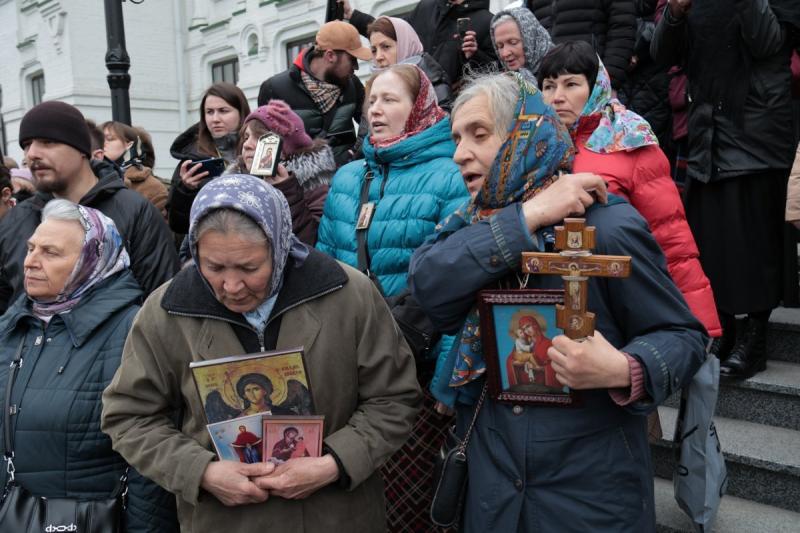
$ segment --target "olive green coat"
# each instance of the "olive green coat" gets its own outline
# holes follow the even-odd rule
[[[215,458],[199,398],[188,363],[246,353],[229,321],[243,320],[227,310],[216,312],[212,302],[201,301],[211,295],[192,266],[150,296],[137,316],[125,346],[121,366],[104,395],[102,429],[111,436],[115,450],[142,473],[175,494],[183,533],[217,531],[250,533],[277,527],[285,531],[322,533],[338,531],[385,532],[383,489],[378,468],[409,436],[421,396],[412,355],[379,292],[365,276],[313,250],[301,268],[287,266],[283,286],[270,320],[282,314],[277,349],[305,346],[306,363],[317,412],[325,416],[324,444],[337,456],[349,479],[349,486],[328,485],[304,500],[286,500],[276,496],[261,504],[225,508],[214,496],[200,489],[201,478],[208,463]],[[173,412],[183,421],[180,430],[175,428]]]

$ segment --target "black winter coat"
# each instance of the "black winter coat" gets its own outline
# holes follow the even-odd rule
[[[490,0],[465,0],[461,5],[452,5],[446,0],[421,0],[410,14],[403,17],[414,28],[422,43],[424,51],[431,55],[443,68],[451,82],[455,84],[462,78],[464,66],[468,64],[475,69],[490,64],[497,60],[491,40],[490,25],[493,14],[489,10]],[[475,31],[478,44],[478,51],[468,62],[461,50],[462,43],[458,35],[456,22],[458,18],[470,18],[471,29]],[[370,15],[354,10],[350,21],[362,35],[367,36],[367,26],[375,19]]]
[[[619,88],[625,79],[625,75],[633,50],[636,33],[636,12],[633,0],[527,0],[527,6],[550,34],[555,44],[573,40],[580,40],[590,43],[601,58],[609,73],[614,88]]]
[[[334,153],[337,165],[341,166],[351,160],[353,156],[348,152],[356,146],[357,136],[353,123],[360,124],[364,99],[364,88],[360,80],[355,76],[351,76],[348,86],[343,92],[340,102],[327,114],[328,124],[326,128],[326,117],[316,105],[301,78],[301,68],[295,63],[289,69],[273,76],[262,83],[258,96],[258,107],[265,105],[272,99],[284,100],[294,112],[298,114],[303,121],[306,133],[312,138],[320,137],[327,140]]]
[[[795,153],[790,86],[791,80],[790,60],[792,46],[786,28],[781,25],[768,5],[768,0],[752,0],[744,9],[750,10],[740,16],[744,26],[741,32],[744,43],[751,56],[750,79],[741,81],[750,87],[742,111],[742,127],[735,124],[728,110],[722,109],[722,104],[692,103],[693,78],[688,78],[689,118],[689,147],[687,176],[705,183],[770,170],[790,169]],[[652,57],[663,65],[682,65],[692,52],[691,37],[686,19],[674,21],[667,9],[656,28],[651,47]]]
[[[180,178],[180,163],[186,160],[198,161],[208,159],[210,155],[200,152],[197,146],[197,139],[200,125],[194,124],[176,138],[170,148],[171,155],[180,162],[173,173],[167,208],[169,226],[175,233],[182,234],[188,233],[189,225],[189,217],[191,206],[198,192],[211,178],[206,178],[200,182],[200,186],[196,190],[184,186]]]
[[[669,82],[668,67],[655,62],[650,55],[650,46],[655,28],[653,17],[656,5],[655,0],[636,0],[637,18],[637,34],[633,53],[637,60],[634,68],[628,71],[626,80],[619,90],[619,97],[628,108],[640,115],[648,121],[656,134],[662,147],[669,143],[671,139],[671,108],[669,100]]]
[[[116,165],[107,161],[92,161],[92,169],[100,181],[81,199],[79,204],[97,209],[113,220],[124,241],[131,260],[131,271],[146,295],[173,277],[178,269],[178,260],[169,230],[157,208],[141,195],[125,187],[121,172]],[[39,192],[14,208],[0,222],[0,314],[5,313],[10,304],[24,291],[23,280],[23,264],[27,251],[27,241],[41,222],[41,212],[46,203],[54,198],[51,194]]]

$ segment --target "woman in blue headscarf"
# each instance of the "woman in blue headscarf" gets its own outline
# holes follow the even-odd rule
[[[142,293],[129,269],[130,259],[113,221],[98,211],[63,200],[50,201],[42,210],[42,221],[29,240],[24,266],[25,292],[0,319],[0,387],[9,388],[9,363],[17,357],[21,359],[10,392],[10,405],[3,405],[3,411],[18,405],[11,427],[15,481],[37,497],[107,500],[112,497],[127,466],[125,460],[112,449],[111,439],[100,431],[101,393],[110,382],[119,364],[125,339],[138,309]],[[129,501],[124,532],[174,531],[177,527],[173,496],[132,470],[129,474]],[[1,468],[0,483],[7,483],[7,468]],[[81,530],[89,525],[78,522],[76,526]],[[0,438],[0,450],[6,448]]]
[[[413,293],[434,323],[446,333],[460,335],[449,355],[439,359],[432,389],[439,401],[456,409],[458,434],[463,436],[480,405],[467,450],[469,477],[460,530],[468,533],[487,531],[601,531],[654,532],[653,485],[645,417],[692,376],[705,357],[703,327],[695,319],[666,272],[663,254],[636,210],[616,197],[607,197],[602,179],[592,174],[559,175],[559,170],[569,166],[572,148],[569,137],[554,111],[545,105],[537,88],[519,74],[499,74],[479,78],[462,91],[454,105],[452,131],[457,148],[454,158],[465,178],[481,186],[467,208],[444,223],[437,234],[415,252],[408,274]],[[573,390],[578,402],[569,408],[541,404],[503,403],[489,396],[478,402],[486,383],[488,346],[481,331],[476,301],[479,290],[495,288],[563,289],[563,281],[556,276],[523,276],[519,273],[522,252],[553,250],[553,226],[569,216],[584,216],[596,230],[596,253],[632,257],[632,275],[626,279],[591,278],[588,282],[588,310],[595,314],[596,331],[580,343],[557,334],[546,352],[558,383]],[[495,333],[508,336],[508,324],[499,324]]]
[[[408,437],[420,397],[413,359],[378,290],[366,276],[301,243],[292,233],[292,217],[284,195],[263,180],[248,175],[227,175],[210,182],[199,193],[191,210],[189,242],[194,263],[147,299],[130,335],[119,372],[105,394],[103,429],[113,437],[115,447],[133,464],[176,495],[182,532],[211,532],[223,524],[229,533],[267,530],[280,523],[284,529],[377,532],[385,531],[382,481],[377,469]],[[324,416],[323,449],[319,457],[294,457],[277,467],[271,463],[248,464],[216,459],[206,427],[206,413],[193,381],[188,363],[234,355],[302,347],[315,413]],[[288,383],[272,383],[269,402],[263,404],[290,408],[295,401],[274,391],[288,389]],[[179,428],[163,413],[181,411],[183,423]]]

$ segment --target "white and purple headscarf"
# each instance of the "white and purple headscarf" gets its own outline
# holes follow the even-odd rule
[[[290,255],[293,259],[296,267],[302,265],[309,253],[308,248],[292,234],[292,219],[289,205],[283,194],[263,180],[249,175],[235,174],[220,177],[212,180],[202,188],[192,204],[190,216],[189,242],[191,254],[198,269],[197,230],[198,223],[211,212],[218,209],[229,209],[237,211],[251,218],[264,232],[272,248],[272,276],[268,299],[275,297],[282,286],[284,270]]]
[[[121,236],[112,220],[96,209],[78,205],[77,208],[80,214],[79,222],[84,230],[85,234],[80,255],[62,291],[53,301],[47,302],[32,300],[33,311],[37,316],[46,317],[70,312],[90,290],[102,281],[121,271],[128,269],[130,265],[130,259]]]

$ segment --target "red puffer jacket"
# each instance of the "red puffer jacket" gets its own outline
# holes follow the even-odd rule
[[[599,123],[600,115],[582,118],[577,130],[573,135],[576,151],[572,172],[591,172],[602,176],[607,182],[610,191],[627,199],[649,224],[652,233],[665,254],[670,275],[683,294],[691,310],[706,328],[711,337],[721,336],[722,332],[710,283],[699,262],[699,252],[685,216],[684,210],[677,188],[672,180],[668,161],[660,148],[654,145],[643,147],[630,152],[621,151],[608,154],[598,154],[583,147]]]

